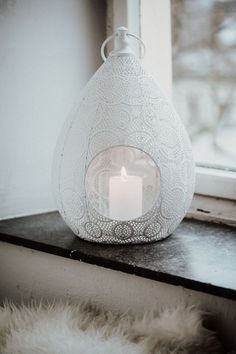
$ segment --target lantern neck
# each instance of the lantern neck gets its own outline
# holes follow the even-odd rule
[[[114,35],[114,48],[110,54],[110,56],[114,56],[133,55],[135,54],[131,47],[130,48],[130,43],[128,35],[128,29],[124,27],[118,27]]]
[[[112,52],[110,52],[109,56],[117,57],[120,56],[124,56],[135,55],[135,54],[130,45],[129,41],[129,37],[133,37],[134,39],[138,40],[141,45],[142,52],[141,56],[141,60],[144,57],[145,53],[145,46],[141,39],[135,35],[128,32],[128,29],[124,27],[120,27],[116,29],[115,33],[107,38],[103,43],[101,47],[101,55],[104,61],[106,61],[107,57],[105,55],[105,48],[109,41],[113,40],[114,38],[114,48]]]

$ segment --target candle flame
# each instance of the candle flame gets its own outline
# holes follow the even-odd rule
[[[124,166],[122,166],[121,171],[120,171],[122,179],[126,180],[127,176],[127,174],[126,170]]]

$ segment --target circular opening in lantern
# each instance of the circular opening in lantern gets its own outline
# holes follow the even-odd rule
[[[96,155],[90,163],[87,170],[85,182],[87,198],[90,206],[96,210],[101,215],[110,219],[124,221],[135,219],[147,213],[155,204],[159,194],[160,188],[160,173],[158,168],[151,156],[139,149],[127,146],[116,146],[105,150]]]

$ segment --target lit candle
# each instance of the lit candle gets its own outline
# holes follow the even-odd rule
[[[139,176],[128,175],[124,166],[121,168],[121,172],[120,176],[111,176],[109,180],[109,218],[117,220],[130,220],[138,217],[142,215],[142,178]]]

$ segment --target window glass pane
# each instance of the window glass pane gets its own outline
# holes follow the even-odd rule
[[[172,28],[173,77],[173,98],[176,109],[182,118],[192,140],[196,162],[201,165],[236,170],[236,0],[171,0]]]

